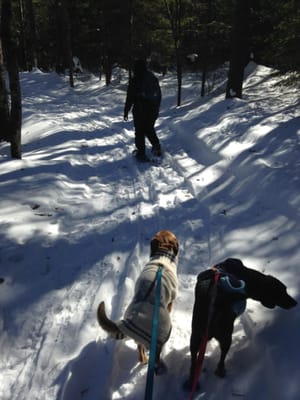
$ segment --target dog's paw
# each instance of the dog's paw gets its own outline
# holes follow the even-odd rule
[[[217,367],[217,368],[214,373],[215,373],[215,375],[221,378],[224,378],[226,376],[226,372],[225,368],[219,367]]]
[[[190,378],[186,380],[182,385],[182,389],[186,392],[190,392],[192,390],[193,384],[193,383]],[[195,392],[198,392],[200,390],[200,386],[199,382],[197,382],[195,390]]]
[[[155,365],[155,369],[154,370],[156,375],[162,375],[166,374],[168,369],[166,365],[163,361],[160,361],[159,363]]]

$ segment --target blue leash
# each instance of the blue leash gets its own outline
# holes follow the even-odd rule
[[[154,375],[156,356],[157,339],[158,333],[159,312],[160,302],[161,283],[162,271],[162,266],[160,265],[158,269],[156,279],[157,277],[157,282],[155,296],[155,303],[152,324],[151,340],[150,349],[150,353],[148,366],[147,377],[146,387],[144,400],[152,400],[153,388]]]

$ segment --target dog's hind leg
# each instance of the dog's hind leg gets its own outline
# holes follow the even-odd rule
[[[196,330],[192,330],[192,332],[190,340],[190,353],[191,355],[190,370],[188,379],[184,381],[183,385],[183,389],[189,392],[192,388],[194,383],[196,370],[197,362],[197,356],[200,345],[202,339],[202,335],[198,332]],[[197,382],[196,390],[200,389],[199,388],[199,383]],[[193,317],[193,321],[194,323],[194,319]]]
[[[219,361],[216,369],[215,372],[216,375],[222,378],[225,377],[226,373],[225,364],[225,359],[227,355],[229,349],[231,345],[231,339],[230,341],[222,342],[224,343],[220,344],[221,352],[220,360]]]
[[[206,283],[198,282],[195,289],[195,300],[193,309],[192,320],[192,325],[190,341],[190,351],[191,357],[190,372],[188,380],[184,384],[184,389],[191,388],[194,382],[195,375],[197,362],[197,358],[200,347],[208,321],[208,306],[209,306],[207,294],[208,287]]]
[[[190,380],[191,384],[192,384],[195,373],[196,367],[197,358],[197,354],[199,349],[202,337],[202,335],[195,331],[192,331],[192,333],[190,343],[191,365],[190,363]]]
[[[163,362],[165,361],[161,360],[161,355],[162,347],[158,346],[156,351],[155,364],[155,374],[158,375],[162,375],[166,373],[167,371],[167,365]]]
[[[232,341],[233,324],[234,320],[228,319],[226,329],[224,330],[225,325],[223,325],[222,333],[221,336],[219,331],[215,336],[217,340],[219,343],[221,352],[220,359],[216,368],[215,373],[218,376],[222,378],[226,376],[225,361],[226,357],[231,345]]]
[[[192,320],[192,330],[190,340],[190,352],[191,358],[189,378],[184,384],[184,388],[187,389],[192,388],[194,382],[197,364],[198,353],[200,348],[200,345],[202,341],[204,336],[205,322],[205,310],[203,313],[199,312],[203,310],[201,310],[202,303],[198,302],[195,302]],[[204,315],[204,321],[202,319]],[[197,386],[198,388],[198,383]]]
[[[161,375],[165,373],[167,369],[167,368],[164,362],[160,360],[161,349],[162,348],[158,347],[156,352],[155,363],[155,374],[157,375]],[[144,364],[148,363],[149,359],[149,358],[146,352],[146,348],[143,345],[139,344],[138,343],[139,361],[143,364]]]
[[[144,346],[140,344],[138,344],[139,361],[143,364],[144,364],[148,363],[148,359],[149,359]]]

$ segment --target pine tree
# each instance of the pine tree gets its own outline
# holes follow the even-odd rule
[[[7,70],[9,82],[10,98],[10,105],[7,123],[7,134],[4,135],[11,144],[11,156],[14,158],[21,158],[21,136],[22,114],[21,92],[20,87],[18,66],[16,53],[17,54],[16,46],[13,38],[12,27],[12,9],[10,0],[2,0],[1,19],[1,37],[4,60]],[[5,96],[4,92],[1,93]],[[3,100],[5,105],[5,99]]]
[[[230,63],[227,86],[226,89],[226,98],[237,97],[242,98],[242,88],[243,84],[244,70],[250,58],[249,30],[250,8],[250,0],[242,0],[244,1],[237,0],[236,3],[235,13],[231,43],[231,50]]]

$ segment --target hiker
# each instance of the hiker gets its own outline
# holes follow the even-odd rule
[[[154,126],[159,113],[159,109],[161,100],[161,92],[158,80],[153,73],[147,70],[146,64],[144,60],[138,60],[134,62],[133,71],[133,78],[130,78],[124,110],[124,120],[128,121],[128,113],[132,107],[132,109],[135,132],[135,141],[136,149],[133,153],[139,161],[147,161],[148,159],[146,155],[145,137],[147,137],[152,146],[152,154],[155,156],[161,156],[161,149],[160,142],[156,134]]]

